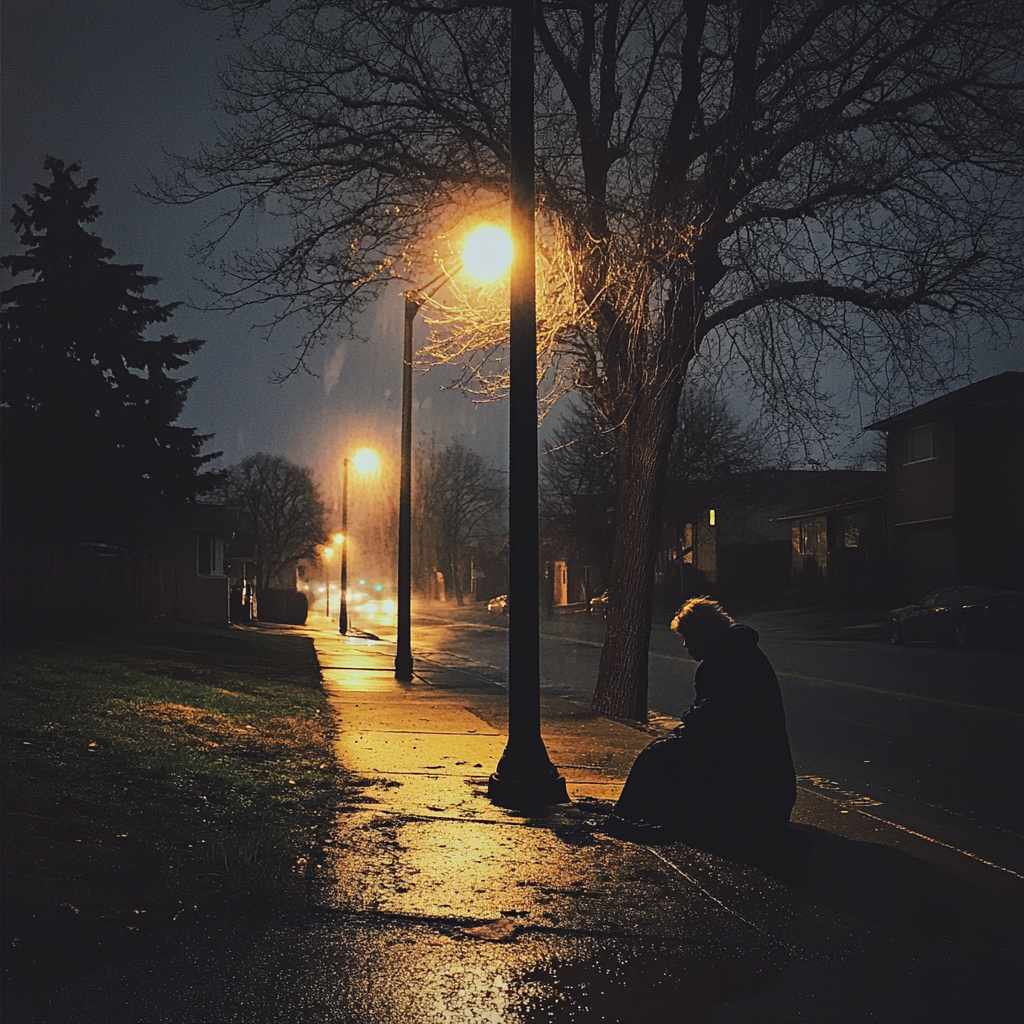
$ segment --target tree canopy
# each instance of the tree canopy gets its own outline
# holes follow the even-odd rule
[[[221,495],[226,502],[242,510],[245,525],[257,538],[256,567],[258,588],[293,587],[295,568],[301,560],[317,558],[317,547],[327,539],[325,507],[308,468],[294,464],[281,456],[257,453],[228,468]]]
[[[589,388],[616,431],[620,489],[609,624],[594,706],[611,714],[644,719],[656,521],[683,382],[694,360],[729,359],[765,411],[813,445],[857,395],[872,404],[909,380],[937,384],[964,370],[971,344],[1006,343],[1021,323],[1024,25],[1014,0],[583,0],[573,3],[533,2],[537,46],[538,352],[553,393],[573,385]],[[301,315],[308,326],[297,359],[397,274],[414,278],[452,262],[457,240],[472,222],[507,217],[509,150],[509,18],[503,4],[449,0],[196,0],[235,12],[244,50],[225,72],[227,122],[218,143],[185,163],[166,191],[176,202],[232,193],[236,204],[214,225],[208,257],[228,274],[227,303],[269,301],[275,317]],[[495,362],[508,325],[495,295],[459,286],[440,313],[432,350],[437,358],[462,359],[486,391],[500,387],[504,365]],[[250,214],[280,217],[288,229],[257,249],[231,244],[230,235]]]
[[[25,196],[12,217],[23,251],[0,259],[0,265],[14,278],[28,278],[2,291],[3,361],[2,395],[5,529],[59,538],[131,542],[141,540],[176,507],[212,490],[220,475],[202,468],[220,455],[201,451],[210,437],[177,423],[194,379],[173,376],[204,343],[198,339],[180,340],[172,333],[149,339],[148,329],[169,320],[175,307],[145,295],[158,279],[142,274],[142,265],[113,263],[114,252],[86,227],[101,215],[93,201],[98,179],[76,183],[79,166],[48,157],[44,165],[52,179]]]
[[[562,554],[599,568],[603,581],[609,578],[615,530],[615,509],[618,497],[616,470],[616,432],[589,391],[582,391],[561,417],[541,462],[541,499],[542,533]],[[664,516],[673,509],[689,508],[696,502],[712,499],[723,479],[729,474],[758,467],[766,460],[764,438],[754,425],[743,425],[730,411],[726,401],[707,384],[690,379],[685,387],[678,414],[679,420],[669,452]]]
[[[464,584],[468,576],[467,557],[471,546],[494,534],[507,531],[507,522],[501,514],[505,508],[506,484],[499,472],[487,464],[480,455],[456,440],[441,449],[420,449],[416,463],[415,519],[417,534],[418,575],[422,584],[432,570],[440,569],[458,605],[464,604]]]

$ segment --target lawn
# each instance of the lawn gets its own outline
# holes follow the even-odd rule
[[[5,649],[2,672],[3,864],[5,974],[18,973],[22,984],[39,971],[157,935],[180,932],[302,898],[346,779],[332,756],[332,720],[323,691],[312,641],[302,635],[240,628],[214,629],[160,621],[82,638]]]

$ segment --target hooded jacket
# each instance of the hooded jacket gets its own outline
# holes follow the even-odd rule
[[[690,756],[706,777],[696,785],[705,790],[709,808],[733,808],[737,813],[757,819],[787,821],[796,797],[795,774],[789,745],[782,699],[776,673],[758,645],[759,635],[753,628],[738,624],[730,627],[712,645],[695,673],[695,702],[675,731],[680,740],[691,748]]]
[[[758,632],[744,625],[733,625],[713,642],[695,675],[696,700],[673,736],[653,742],[638,756],[616,807],[616,814],[627,819],[663,825],[683,833],[738,838],[785,826],[796,798],[795,774],[787,734],[781,693],[775,672],[758,645]]]

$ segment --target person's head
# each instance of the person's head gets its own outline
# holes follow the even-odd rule
[[[703,660],[714,641],[734,624],[734,620],[724,610],[719,603],[709,597],[704,596],[690,599],[679,610],[671,624],[671,629],[681,636],[689,654],[697,661]]]

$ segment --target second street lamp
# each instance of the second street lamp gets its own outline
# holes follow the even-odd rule
[[[348,520],[348,472],[350,459],[346,456],[343,460],[342,489],[342,513],[340,581],[341,591],[339,599],[339,634],[347,634],[349,628],[347,598],[347,578],[349,539]],[[362,473],[373,472],[379,467],[379,457],[372,449],[362,448],[357,451],[351,460],[356,469]]]
[[[451,277],[451,273],[445,270],[421,289],[405,291],[404,296],[403,376],[402,391],[401,471],[399,519],[397,618],[397,636],[395,666],[395,679],[402,682],[412,682],[414,665],[411,649],[411,505],[413,329],[419,310]],[[512,258],[511,239],[505,230],[494,225],[483,225],[475,230],[467,239],[460,265],[481,280],[494,280],[505,272]]]
[[[329,592],[331,583],[330,578],[330,563],[334,554],[334,549],[328,546],[323,549],[322,554],[325,564],[325,587],[326,609],[325,614],[327,619],[330,620],[330,596]]]

